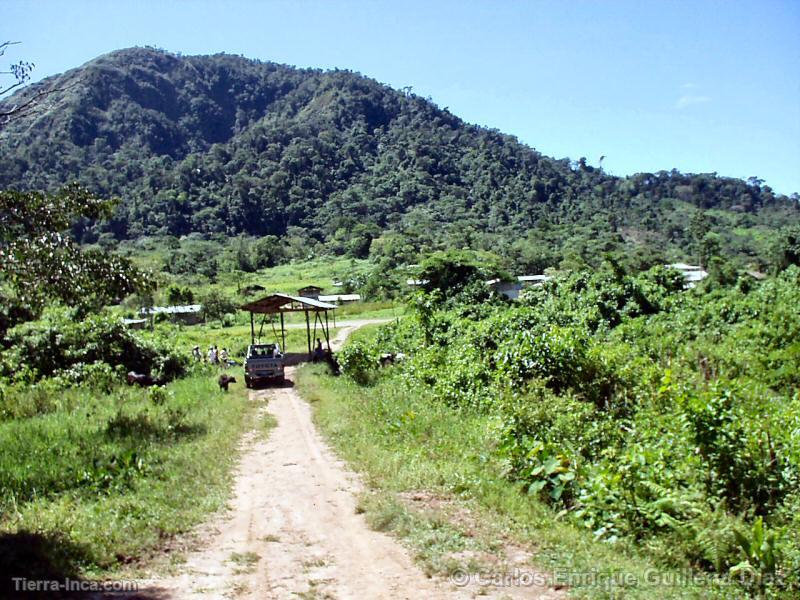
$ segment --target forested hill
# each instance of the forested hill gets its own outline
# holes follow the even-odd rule
[[[75,179],[99,195],[123,199],[114,220],[84,234],[89,238],[105,229],[120,239],[150,235],[221,234],[283,235],[296,225],[320,241],[356,237],[374,237],[390,229],[421,245],[443,243],[474,247],[531,235],[554,244],[566,241],[564,231],[585,231],[582,239],[609,244],[651,243],[666,252],[691,242],[689,219],[701,209],[709,209],[710,227],[721,226],[723,245],[735,252],[758,253],[747,245],[757,239],[740,233],[747,228],[797,222],[797,201],[775,195],[764,182],[666,171],[617,179],[580,160],[550,159],[508,135],[468,124],[426,99],[390,88],[353,72],[300,69],[228,55],[180,56],[152,49],[135,48],[116,51],[18,93],[26,95],[51,84],[62,90],[48,97],[49,108],[7,125],[0,134],[0,188],[52,190]]]

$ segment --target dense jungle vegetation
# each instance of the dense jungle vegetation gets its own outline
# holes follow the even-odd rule
[[[25,88],[6,102],[16,102],[49,86],[57,88],[45,108],[6,126],[0,136],[0,188],[53,191],[74,180],[101,197],[122,199],[112,219],[101,222],[81,221],[73,231],[81,241],[113,245],[116,241],[149,236],[168,240],[190,235],[206,240],[241,234],[268,247],[279,237],[285,246],[306,247],[306,254],[323,251],[362,257],[377,255],[412,263],[417,252],[457,247],[491,250],[512,260],[521,271],[541,272],[545,267],[597,265],[603,252],[616,252],[635,268],[645,268],[672,258],[701,260],[712,253],[762,267],[770,262],[770,248],[776,228],[797,222],[798,202],[777,194],[755,176],[746,181],[709,174],[683,174],[673,170],[622,177],[610,176],[585,160],[552,159],[502,133],[474,126],[408,90],[397,91],[353,72],[300,69],[228,55],[183,57],[152,49],[134,48],[106,54],[72,71]]]
[[[422,398],[470,418],[485,414],[492,453],[506,479],[518,483],[520,491],[552,506],[559,514],[608,544],[632,542],[668,567],[696,569],[740,580],[749,592],[793,596],[800,588],[800,520],[800,343],[800,268],[793,266],[764,283],[745,278],[730,286],[706,285],[686,292],[679,274],[661,267],[630,276],[612,262],[599,271],[569,274],[524,292],[518,303],[488,293],[478,269],[463,269],[463,264],[440,262],[437,272],[449,275],[447,287],[434,286],[412,298],[413,315],[380,330],[371,341],[353,342],[339,356],[344,372],[362,386],[376,386],[376,398],[388,387],[400,387],[407,398]],[[425,435],[411,414],[397,423],[397,436]],[[379,355],[388,352],[404,353],[406,359],[385,370],[379,367]]]

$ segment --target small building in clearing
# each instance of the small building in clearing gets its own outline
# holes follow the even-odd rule
[[[316,286],[310,285],[302,288],[298,290],[298,296],[308,298],[315,299],[319,299],[320,294],[323,290],[323,288]]]
[[[708,277],[708,273],[700,266],[690,265],[683,263],[674,263],[665,265],[667,267],[679,271],[683,276],[685,281],[684,286],[685,289],[695,288],[696,284]]]
[[[510,299],[517,299],[520,293],[525,287],[536,286],[544,284],[551,277],[544,275],[525,275],[516,277],[516,281],[503,281],[499,279],[494,279],[486,281],[486,285],[492,287],[496,292],[504,295]]]
[[[124,318],[126,319],[122,319],[122,323],[129,329],[142,330],[146,328],[147,323],[147,319],[130,319]]]
[[[510,299],[517,299],[522,288],[522,283],[515,281],[505,281],[498,279],[491,279],[484,283],[498,293],[503,295]]]
[[[543,285],[547,281],[551,279],[551,277],[546,275],[541,274],[539,275],[522,275],[517,277],[517,280],[522,283],[523,287]]]
[[[257,293],[255,292],[260,292],[265,291],[265,287],[258,284],[251,284],[241,289],[241,293],[245,295],[251,295]]]
[[[361,300],[360,294],[338,294],[334,295],[320,295],[317,299],[322,302],[335,303],[340,305],[350,303],[357,302]]]

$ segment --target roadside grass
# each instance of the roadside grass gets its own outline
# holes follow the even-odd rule
[[[384,376],[372,387],[360,387],[344,377],[330,377],[320,365],[306,365],[297,371],[298,391],[312,404],[316,423],[344,459],[363,475],[370,490],[360,500],[359,509],[375,529],[391,532],[407,542],[427,573],[450,574],[456,569],[485,569],[474,559],[484,552],[500,552],[504,546],[520,544],[534,548],[536,568],[567,585],[572,596],[584,598],[695,598],[724,597],[724,588],[703,587],[644,558],[633,544],[621,542],[613,545],[594,541],[592,533],[562,520],[560,515],[527,495],[503,477],[504,466],[493,448],[493,421],[491,417],[461,413],[409,391]],[[504,575],[503,566],[493,566]],[[374,335],[371,330],[358,335]]]
[[[125,572],[135,573],[138,565],[162,551],[171,537],[189,530],[223,507],[228,497],[241,431],[250,424],[257,405],[249,402],[243,385],[234,385],[228,393],[221,392],[215,382],[219,369],[197,368],[191,376],[167,385],[163,390],[119,387],[108,393],[80,390],[79,397],[49,413],[0,423],[0,550],[4,576],[34,577],[39,573],[97,578]],[[33,554],[22,540],[35,539],[38,545]]]

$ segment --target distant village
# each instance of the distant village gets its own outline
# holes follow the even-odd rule
[[[122,320],[129,328],[142,329],[152,324],[157,315],[165,315],[168,320],[176,324],[193,325],[205,322],[205,316],[201,304],[144,307],[139,310],[139,318]],[[553,277],[539,273],[538,275],[521,275],[510,281],[493,279],[484,282],[497,292],[512,300],[518,299],[521,292],[524,288],[542,285]],[[297,290],[297,298],[308,298],[341,306],[350,303],[360,302],[362,298],[360,294],[322,294],[324,288],[310,285]],[[680,272],[685,280],[685,289],[691,289],[708,276],[708,272],[699,266],[682,263],[672,263],[664,266]],[[417,287],[427,284],[427,280],[408,278],[405,284],[410,287]],[[255,284],[243,289],[246,294],[253,294],[266,290],[263,286]],[[343,287],[342,281],[333,281],[333,287]],[[753,277],[760,278],[761,273],[750,273]]]

